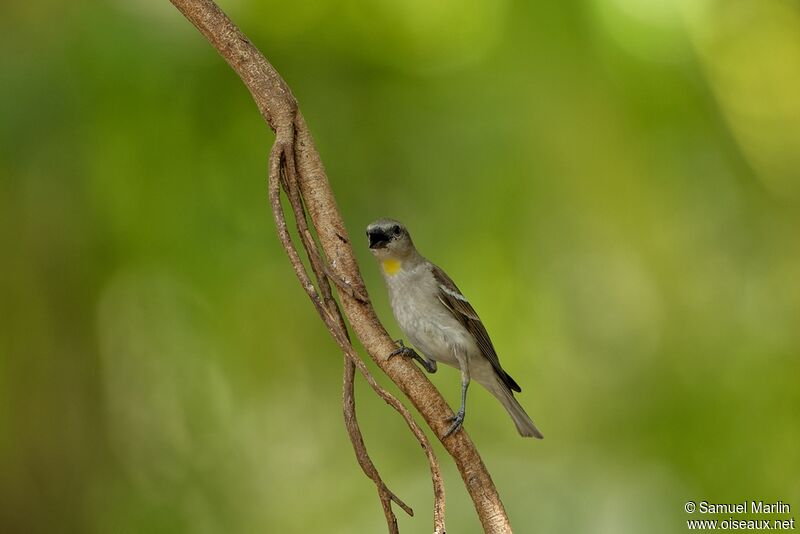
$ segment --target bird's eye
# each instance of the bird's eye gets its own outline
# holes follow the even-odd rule
[[[394,227],[393,225],[392,231],[395,236],[399,236],[401,232],[400,226],[399,225],[395,225]]]

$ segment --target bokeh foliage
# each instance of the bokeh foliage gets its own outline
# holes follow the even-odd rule
[[[498,1],[232,0],[221,4],[289,81],[314,132],[378,311],[397,337],[379,276],[362,239],[364,225],[382,215],[405,220],[423,252],[450,272],[483,316],[505,365],[523,387],[522,401],[547,436],[543,443],[519,439],[498,403],[473,387],[466,426],[479,445],[519,532],[673,532],[685,530],[684,500],[781,499],[800,508],[800,387],[800,7],[791,0],[590,0],[567,2]],[[0,532],[17,533],[381,532],[385,527],[373,486],[358,470],[341,421],[339,355],[293,276],[274,234],[266,199],[266,155],[272,139],[240,81],[166,0],[77,2],[3,2],[0,18]],[[429,531],[430,483],[422,455],[398,417],[359,383],[359,411],[368,446],[389,485],[418,511],[416,519],[400,518],[404,532]],[[441,450],[448,491],[448,525],[453,532],[478,532],[479,525],[454,468]],[[458,374],[445,368],[432,378],[449,399],[458,399]]]

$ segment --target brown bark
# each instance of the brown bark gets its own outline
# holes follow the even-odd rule
[[[454,413],[424,374],[412,363],[402,358],[386,358],[396,348],[378,319],[366,295],[366,290],[322,163],[304,119],[288,86],[264,57],[211,0],[170,0],[204,35],[240,77],[251,93],[263,117],[276,134],[275,144],[270,154],[270,198],[280,237],[300,281],[332,335],[345,354],[347,365],[355,366],[380,396],[400,412],[425,451],[429,461],[434,489],[434,527],[437,532],[444,533],[444,494],[436,460],[424,434],[401,403],[376,384],[350,343],[338,307],[332,297],[327,276],[337,284],[344,313],[354,333],[376,363],[411,401],[440,440],[457,465],[486,533],[511,533],[508,519],[490,475],[468,435],[463,429],[443,439],[448,427],[446,419]],[[357,427],[352,401],[352,369],[345,368],[344,408],[348,431],[363,469],[376,483],[391,532],[393,516],[387,499],[399,501],[384,485],[367,455]],[[291,201],[299,233],[317,281],[316,288],[306,272],[288,233],[280,202],[281,185]],[[305,212],[310,216],[311,226],[316,232],[324,258],[306,225]]]

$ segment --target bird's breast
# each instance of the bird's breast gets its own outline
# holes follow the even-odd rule
[[[431,284],[422,277],[402,280],[399,275],[387,281],[393,313],[398,324],[408,340],[427,357],[446,364],[457,366],[456,352],[470,352],[475,341],[469,333],[452,315],[438,299],[438,289],[431,277]]]

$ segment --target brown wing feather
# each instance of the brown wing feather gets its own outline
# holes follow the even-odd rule
[[[434,264],[431,270],[441,289],[437,298],[450,310],[458,321],[472,334],[483,355],[490,361],[496,373],[511,390],[521,392],[520,386],[502,368],[498,357],[487,331],[473,307],[463,296],[453,281],[448,277],[446,273]]]

